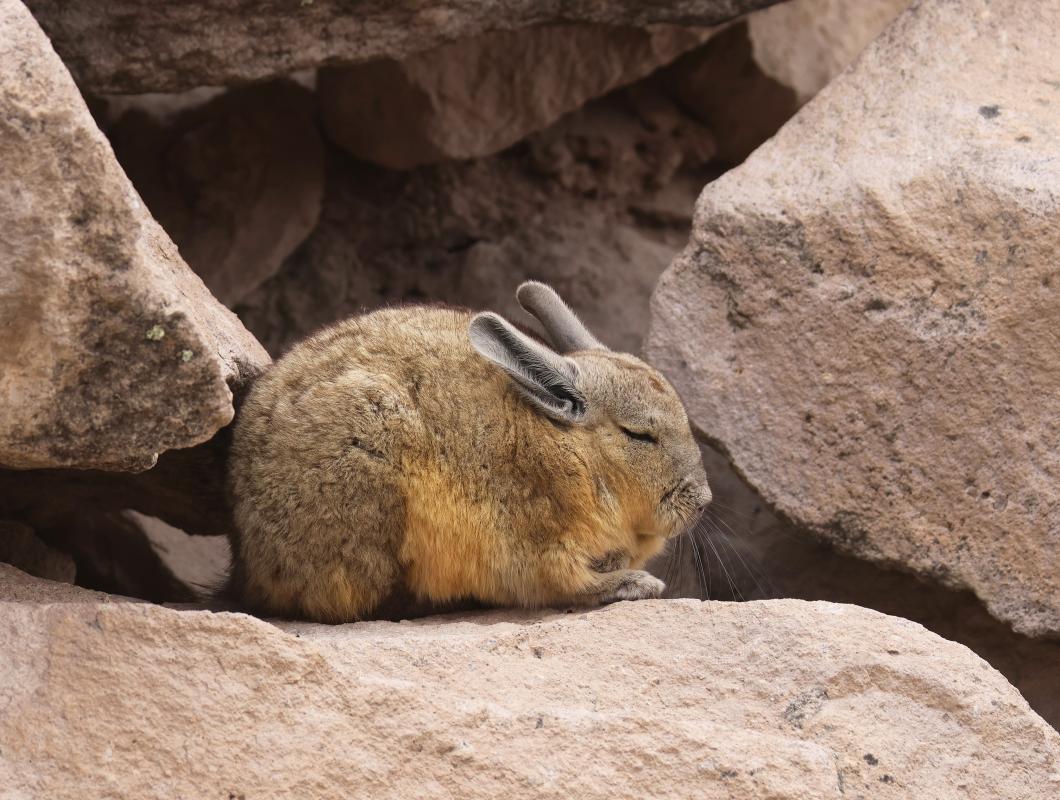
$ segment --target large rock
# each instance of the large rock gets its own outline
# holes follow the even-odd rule
[[[744,164],[708,187],[700,199],[691,241],[661,281],[654,299],[649,355],[677,383],[696,425],[730,453],[737,467],[783,514],[857,555],[898,565],[952,585],[970,587],[995,614],[1029,635],[1060,633],[1060,495],[1060,348],[1052,320],[1060,319],[1055,253],[1060,249],[1060,139],[1055,88],[1044,78],[1053,69],[1060,5],[963,0],[920,3],[905,13],[863,56]]]
[[[314,119],[316,109],[312,93],[292,82],[278,81],[257,84],[229,92],[203,105],[172,116],[129,109],[107,133],[119,160],[154,216],[178,246],[182,256],[218,299],[230,307],[276,272],[284,260],[305,239],[318,221],[324,181],[324,149]]]
[[[400,60],[388,58],[351,66],[321,70],[318,83],[323,120],[329,136],[354,156],[391,168],[402,169],[449,159],[473,158],[499,151],[600,95],[642,77],[703,41],[710,31],[658,25],[646,29],[580,25],[558,25],[515,31],[498,31],[462,40]]]
[[[764,796],[779,798],[1054,798],[1060,783],[1060,739],[1000,675],[963,647],[930,634],[918,625],[850,606],[792,601],[740,604],[650,600],[572,614],[508,613],[338,626],[267,623],[244,615],[172,610],[36,580],[0,566],[0,637],[20,646],[1,650],[0,781],[8,793],[56,797],[231,796],[538,798],[640,796],[717,798]]]
[[[162,519],[193,535],[223,535],[232,532],[231,508],[226,493],[226,464],[231,430],[230,426],[222,429],[206,443],[185,449],[168,450],[160,455],[154,467],[142,472],[122,472],[82,469],[0,470],[0,518],[24,520],[34,528],[47,523],[57,514],[75,520],[84,508],[94,512],[115,513],[130,509]],[[238,391],[234,403],[238,407],[242,399]]]
[[[233,418],[231,383],[267,362],[267,355],[236,318],[218,303],[181,260],[173,244],[150,217],[92,119],[73,82],[31,15],[18,0],[0,0],[0,315],[6,340],[0,359],[0,464],[21,469],[54,466],[143,469],[153,465],[159,452],[202,442]]]
[[[224,85],[289,73],[326,64],[353,63],[380,58],[399,58],[489,31],[525,29],[541,25],[576,22],[638,26],[670,22],[686,25],[713,25],[777,0],[676,0],[648,3],[637,0],[603,3],[593,0],[497,0],[482,2],[402,0],[398,2],[331,0],[292,2],[288,0],[231,0],[224,2],[155,3],[148,0],[95,0],[74,4],[58,0],[28,0],[32,10],[81,84],[102,93],[171,92],[203,85]]]

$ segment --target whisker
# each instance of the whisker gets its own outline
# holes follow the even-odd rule
[[[675,564],[680,563],[680,555],[683,550],[683,536],[678,536],[668,547],[663,580],[669,587],[675,568]]]
[[[740,537],[727,522],[715,515],[711,521],[714,525],[723,545],[727,547],[737,558],[745,571],[751,578],[759,595],[764,598],[776,597],[778,593],[775,586],[763,571],[754,569],[746,560],[740,550],[731,540]],[[719,527],[719,523],[728,529],[728,534]]]
[[[696,534],[698,527],[698,522],[697,527],[690,530],[688,535],[700,580],[700,584],[705,594],[704,599],[711,599],[711,584],[709,570],[704,570],[703,561],[696,540]]]
[[[716,500],[712,499],[707,510],[708,513],[716,509],[722,509],[729,513],[749,520],[755,518],[755,513],[749,513],[735,509],[735,507],[726,505]]]
[[[776,588],[762,570],[757,570],[744,558],[739,549],[724,532],[719,531],[721,543],[729,549],[736,557],[753,582],[759,598],[764,599],[769,599],[777,596]]]
[[[738,600],[745,599],[742,593],[734,581],[725,563],[724,559],[713,542],[708,530],[704,538],[705,542],[709,545],[715,556],[726,580],[729,586],[733,597]]]

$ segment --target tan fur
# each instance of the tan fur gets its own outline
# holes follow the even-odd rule
[[[565,425],[552,420],[528,403],[504,372],[472,348],[467,333],[473,314],[451,309],[412,307],[382,310],[339,323],[296,346],[256,382],[236,422],[230,464],[230,485],[239,535],[233,541],[236,587],[246,605],[263,612],[333,622],[369,617],[389,598],[406,596],[436,604],[472,600],[490,604],[531,606],[657,595],[662,584],[637,569],[690,520],[709,496],[698,453],[677,395],[659,374],[632,356],[596,350],[567,354],[578,366],[578,385],[588,400],[589,413],[581,424]],[[651,426],[660,441],[656,446],[630,441],[619,425]],[[686,485],[662,500],[684,478]]]

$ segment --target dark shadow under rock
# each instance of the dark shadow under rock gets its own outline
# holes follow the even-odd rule
[[[740,21],[715,36],[708,43],[685,55],[650,78],[654,89],[676,101],[685,111],[715,132],[718,138],[718,158],[729,165],[738,164],[763,142],[774,134],[798,109],[800,104],[794,90],[767,76],[756,62],[746,20]]]
[[[143,106],[129,108],[106,130],[117,158],[153,214],[179,248],[182,256],[218,299],[230,306],[274,274],[292,251],[309,235],[318,220],[324,181],[323,146],[314,119],[314,95],[291,81],[277,81],[232,90],[198,107],[167,116],[167,97],[145,99]]]
[[[72,511],[77,508],[108,513],[130,509],[163,519],[189,533],[199,535],[225,535],[232,527],[225,486],[225,468],[230,428],[224,428],[207,442],[194,448],[167,451],[161,455],[155,467],[140,473],[128,473],[91,470],[0,470],[0,517],[31,521],[59,507]]]
[[[359,311],[397,302],[440,302],[490,309],[519,318],[513,289],[527,277],[548,281],[581,311],[587,323],[612,347],[636,351],[648,325],[646,301],[659,274],[682,244],[700,182],[680,180],[688,171],[702,168],[714,152],[710,134],[661,98],[655,106],[628,93],[619,93],[577,112],[525,143],[497,156],[406,171],[388,171],[353,160],[335,148],[328,149],[328,182],[320,224],[306,242],[287,260],[282,271],[246,298],[235,310],[274,355],[315,329]]]
[[[26,573],[33,576],[63,583],[74,583],[77,568],[72,558],[65,552],[56,549],[43,542],[31,527],[21,522],[0,521],[0,561],[14,566]]]
[[[122,513],[100,513],[90,509],[54,507],[47,512],[41,511],[34,517],[34,526],[38,535],[50,547],[70,555],[76,565],[76,583],[80,586],[155,602],[191,602],[199,599],[194,591],[176,577],[160,558],[140,527],[133,519]]]

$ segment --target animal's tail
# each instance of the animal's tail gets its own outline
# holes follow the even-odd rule
[[[194,587],[199,597],[199,602],[211,611],[243,612],[248,611],[243,601],[242,580],[242,571],[238,564],[233,560],[223,575],[209,583],[195,583]]]

